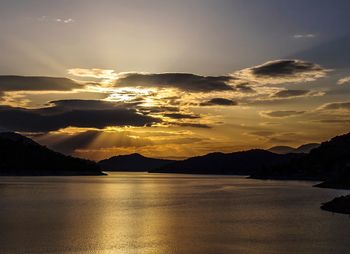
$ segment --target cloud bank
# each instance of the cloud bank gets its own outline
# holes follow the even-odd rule
[[[69,127],[94,128],[104,128],[108,126],[148,126],[161,121],[160,119],[145,115],[139,114],[135,109],[131,109],[119,104],[97,101],[90,101],[78,100],[68,101],[57,101],[53,102],[51,107],[36,109],[29,109],[6,106],[0,106],[0,126],[9,130],[25,132],[44,132],[53,131]]]
[[[287,90],[282,90],[272,95],[272,97],[279,98],[290,98],[295,97],[304,96],[310,93],[310,91],[308,90],[301,90],[285,89]]]
[[[338,80],[337,84],[342,85],[344,85],[350,83],[350,76],[349,76],[342,78]]]
[[[2,75],[0,78],[0,92],[19,91],[69,91],[75,89],[81,88],[82,86],[76,82],[67,78],[51,77],[29,76],[22,76]]]
[[[239,104],[235,101],[229,99],[223,98],[213,98],[208,101],[200,103],[200,106],[232,106],[237,105]]]
[[[297,111],[290,110],[286,111],[264,111],[260,112],[260,115],[264,117],[273,118],[284,118],[288,117],[297,116],[305,113],[305,111]]]
[[[317,80],[317,79],[325,77],[329,71],[316,64],[310,62],[299,60],[275,60],[264,63],[264,64],[249,68],[233,73],[233,77],[234,76],[240,79],[246,80],[258,84],[274,84],[293,83],[308,82]]]
[[[165,73],[155,74],[133,73],[125,73],[118,78],[115,82],[115,86],[120,87],[126,86],[127,87],[135,87],[139,86],[144,87],[161,87],[165,88],[168,87],[177,88],[185,91],[192,92],[199,92],[222,91],[229,91],[234,89],[228,84],[233,78],[229,76],[203,76],[187,73]]]
[[[349,110],[350,112],[350,101],[346,102],[338,102],[328,103],[320,107],[320,110]]]

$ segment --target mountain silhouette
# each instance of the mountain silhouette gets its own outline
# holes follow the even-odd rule
[[[200,174],[222,174],[226,175],[230,174],[241,175],[248,175],[265,166],[269,167],[275,165],[283,164],[294,158],[302,156],[298,154],[289,154],[285,155],[277,154],[264,150],[256,149],[230,153],[212,153],[202,156],[194,157],[181,161],[174,162],[164,166],[159,169],[150,171],[152,172],[167,173],[177,173]]]
[[[275,146],[270,148],[269,147],[268,151],[278,154],[285,154],[292,153],[295,149],[295,148],[288,146]]]
[[[348,214],[350,214],[350,195],[346,195],[348,196],[343,196],[335,198],[332,200],[328,202],[322,204],[321,209],[328,211],[339,213]]]
[[[315,143],[308,143],[310,144],[305,144],[295,148],[288,146],[279,146],[271,147],[268,151],[279,154],[298,153],[309,153],[312,149],[316,148],[321,144]]]
[[[344,189],[350,189],[350,174],[349,163],[346,169],[345,167],[341,172],[319,184],[315,185],[317,187],[325,188]]]
[[[284,165],[280,165],[271,167],[265,167],[258,171],[252,175],[253,178],[274,179],[299,179],[314,180],[327,181],[326,183],[332,183],[334,184],[342,182],[342,185],[350,187],[350,133],[335,137],[328,141],[324,142],[318,147],[311,150],[309,154],[292,160]]]
[[[103,175],[98,165],[94,162],[65,155],[55,152],[45,147],[40,145],[32,140],[19,134],[11,132],[2,132],[0,135],[0,175],[26,175],[30,176],[53,175]]]
[[[144,172],[157,169],[170,163],[174,162],[173,160],[169,160],[150,158],[141,155],[135,152],[134,154],[114,156],[108,159],[102,160],[98,163],[103,170],[110,171],[118,171],[139,172]]]

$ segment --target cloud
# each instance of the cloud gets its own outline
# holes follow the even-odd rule
[[[348,102],[338,102],[328,103],[323,105],[318,109],[321,110],[349,110],[350,112],[350,101]]]
[[[67,24],[75,22],[75,20],[71,18],[58,18],[54,19],[55,22],[60,23]]]
[[[132,105],[120,102],[113,102],[98,100],[85,100],[73,99],[71,100],[61,100],[51,101],[50,104],[54,107],[46,108],[42,109],[42,111],[45,111],[49,113],[56,112],[75,110],[110,110],[117,109],[120,107],[131,107]]]
[[[228,83],[235,78],[228,76],[203,76],[187,73],[162,73],[158,74],[140,73],[124,73],[122,74],[118,74],[119,77],[115,80],[115,85],[119,87],[160,87],[165,88],[169,87],[176,88],[189,92],[200,92],[223,91],[229,91],[234,89]]]
[[[310,137],[304,135],[303,133],[291,132],[280,132],[282,133],[277,133],[269,138],[269,142],[272,143],[278,143],[283,144],[285,145],[287,143],[306,143],[311,142],[307,139]]]
[[[311,33],[307,33],[309,34],[297,34],[293,35],[293,38],[296,39],[311,39],[316,37],[316,35]]]
[[[296,116],[300,115],[305,113],[305,111],[264,111],[260,112],[260,115],[264,117],[273,118],[282,118]]]
[[[96,128],[104,128],[108,126],[149,126],[157,122],[161,122],[160,119],[140,114],[134,109],[128,107],[128,105],[116,104],[111,102],[75,100],[71,101],[67,100],[65,101],[54,101],[50,107],[35,109],[28,109],[6,106],[0,106],[0,126],[13,131],[32,132],[47,132],[69,127]]]
[[[174,124],[180,126],[185,127],[200,128],[207,129],[211,128],[210,126],[206,124],[194,123],[178,123]]]
[[[197,115],[188,114],[178,113],[177,113],[165,113],[167,114],[163,114],[163,116],[174,119],[197,119],[201,117]]]
[[[234,89],[235,88],[238,91],[244,93],[254,93],[256,92],[253,88],[249,86],[249,83],[245,83],[247,82],[235,85]]]
[[[324,78],[329,70],[325,69],[318,65],[313,63],[300,60],[273,60],[260,65],[242,70],[234,73],[232,75],[237,78],[258,84],[275,84],[292,83],[296,83],[314,81],[320,78]]]
[[[350,76],[349,76],[342,78],[338,80],[337,84],[342,85],[349,83],[350,83]]]
[[[117,78],[117,75],[114,70],[106,69],[101,69],[95,68],[91,69],[75,68],[71,68],[73,69],[68,69],[68,73],[75,76],[80,77],[90,77],[100,79],[110,79]]]
[[[41,16],[37,18],[37,21],[42,22],[54,22],[58,23],[67,24],[73,23],[76,21],[72,18],[54,18],[47,16],[43,15],[45,16]]]
[[[275,132],[266,130],[262,130],[260,131],[255,131],[247,133],[250,135],[261,137],[267,137],[271,136],[275,134]]]
[[[312,81],[326,76],[329,70],[325,69],[318,65],[310,62],[299,60],[273,60],[260,65],[248,68],[229,74],[217,76],[206,76],[189,73],[156,73],[134,72],[123,72],[117,73],[113,70],[109,69],[100,69],[96,68],[92,69],[77,68],[69,69],[67,73],[79,77],[87,77],[101,79],[107,82],[109,86],[113,85],[118,88],[133,87],[171,88],[176,88],[186,92],[222,92],[229,91],[245,93],[255,93],[254,86],[258,85],[271,84],[294,83]]]
[[[200,103],[200,106],[216,106],[214,105],[223,106],[230,106],[237,105],[239,104],[235,101],[229,99],[223,98],[214,98],[202,103]]]
[[[281,98],[287,98],[303,96],[307,95],[311,92],[308,90],[299,90],[285,89],[287,90],[282,90],[272,95],[272,97]]]
[[[139,105],[138,110],[144,113],[145,114],[153,114],[157,113],[172,112],[176,112],[180,111],[180,109],[179,107],[167,106],[160,106],[148,107],[140,106]]]
[[[18,76],[2,75],[0,78],[0,92],[19,91],[69,91],[73,89],[81,88],[82,86],[76,82],[67,78],[48,77],[32,76]]]
[[[341,124],[341,125],[350,123],[350,119],[320,119],[322,120],[317,120],[317,122],[325,123],[334,124]]]

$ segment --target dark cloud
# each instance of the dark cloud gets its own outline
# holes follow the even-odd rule
[[[263,112],[260,112],[262,116],[270,117],[275,118],[281,118],[295,116],[300,115],[305,113],[305,111],[267,111]]]
[[[176,112],[180,111],[180,108],[178,107],[169,106],[147,107],[142,106],[138,107],[138,110],[145,114],[157,113],[172,112]]]
[[[0,106],[0,126],[14,131],[31,132],[43,132],[52,131],[72,126],[75,127],[82,127],[103,128],[109,126],[149,126],[156,122],[160,122],[160,119],[140,114],[134,109],[110,102],[96,101],[73,100],[73,101],[65,100],[67,101],[58,101],[52,102],[53,106],[45,108],[35,109],[16,108],[8,106]]]
[[[209,125],[197,123],[176,123],[176,125],[184,127],[200,128],[208,129],[211,128]]]
[[[311,71],[323,71],[323,68],[313,63],[304,61],[296,60],[277,60],[275,61],[271,61],[266,63],[262,65],[251,68],[253,74],[259,76],[288,76],[295,75],[299,73],[303,73]]]
[[[323,123],[338,124],[346,124],[350,123],[350,119],[324,119],[320,120],[317,120],[317,122]]]
[[[256,91],[251,87],[250,87],[248,83],[244,83],[240,84],[237,84],[235,87],[236,90],[243,93],[255,93]]]
[[[52,101],[51,100],[50,105],[55,106],[51,108],[45,108],[41,110],[44,111],[52,111],[59,110],[57,111],[66,110],[102,110],[115,109],[119,107],[130,107],[134,104],[128,104],[121,102],[114,102],[98,100],[90,100],[71,99],[67,100],[60,100]]]
[[[260,65],[242,70],[235,73],[233,75],[241,79],[262,84],[278,84],[296,82],[294,83],[301,82],[313,81],[319,78],[325,77],[328,71],[329,71],[314,63],[301,60],[278,60],[270,61]]]
[[[202,106],[213,106],[217,105],[222,106],[231,106],[239,104],[235,101],[229,99],[223,98],[214,98],[210,100],[199,104]]]
[[[13,91],[69,91],[77,88],[81,88],[81,85],[77,83],[72,80],[65,78],[48,77],[28,76],[0,76],[0,92]]]
[[[197,115],[188,114],[178,113],[177,113],[167,113],[162,115],[169,118],[178,119],[197,119],[201,117]]]
[[[290,89],[288,90],[284,90],[277,92],[276,93],[272,95],[272,97],[281,98],[288,98],[301,96],[309,94],[311,92],[308,90],[294,90]]]
[[[115,81],[115,85],[121,87],[135,86],[154,87],[171,87],[180,89],[185,91],[194,92],[226,91],[234,89],[228,84],[233,78],[230,76],[203,76],[187,73],[168,73],[154,74],[132,73],[126,73]]]
[[[322,110],[350,110],[350,101],[348,102],[338,102],[330,103],[326,104],[321,107]]]

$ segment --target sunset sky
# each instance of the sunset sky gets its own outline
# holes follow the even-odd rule
[[[298,146],[305,143],[318,142],[350,131],[350,1],[346,0],[265,0],[217,0],[213,1],[201,0],[172,1],[162,0],[137,1],[103,0],[98,1],[82,0],[9,0],[0,2],[0,130],[19,132],[57,151],[76,156],[97,160],[116,155],[138,152],[146,156],[162,158],[184,158],[216,151],[229,152],[254,148],[267,148],[278,145]]]

